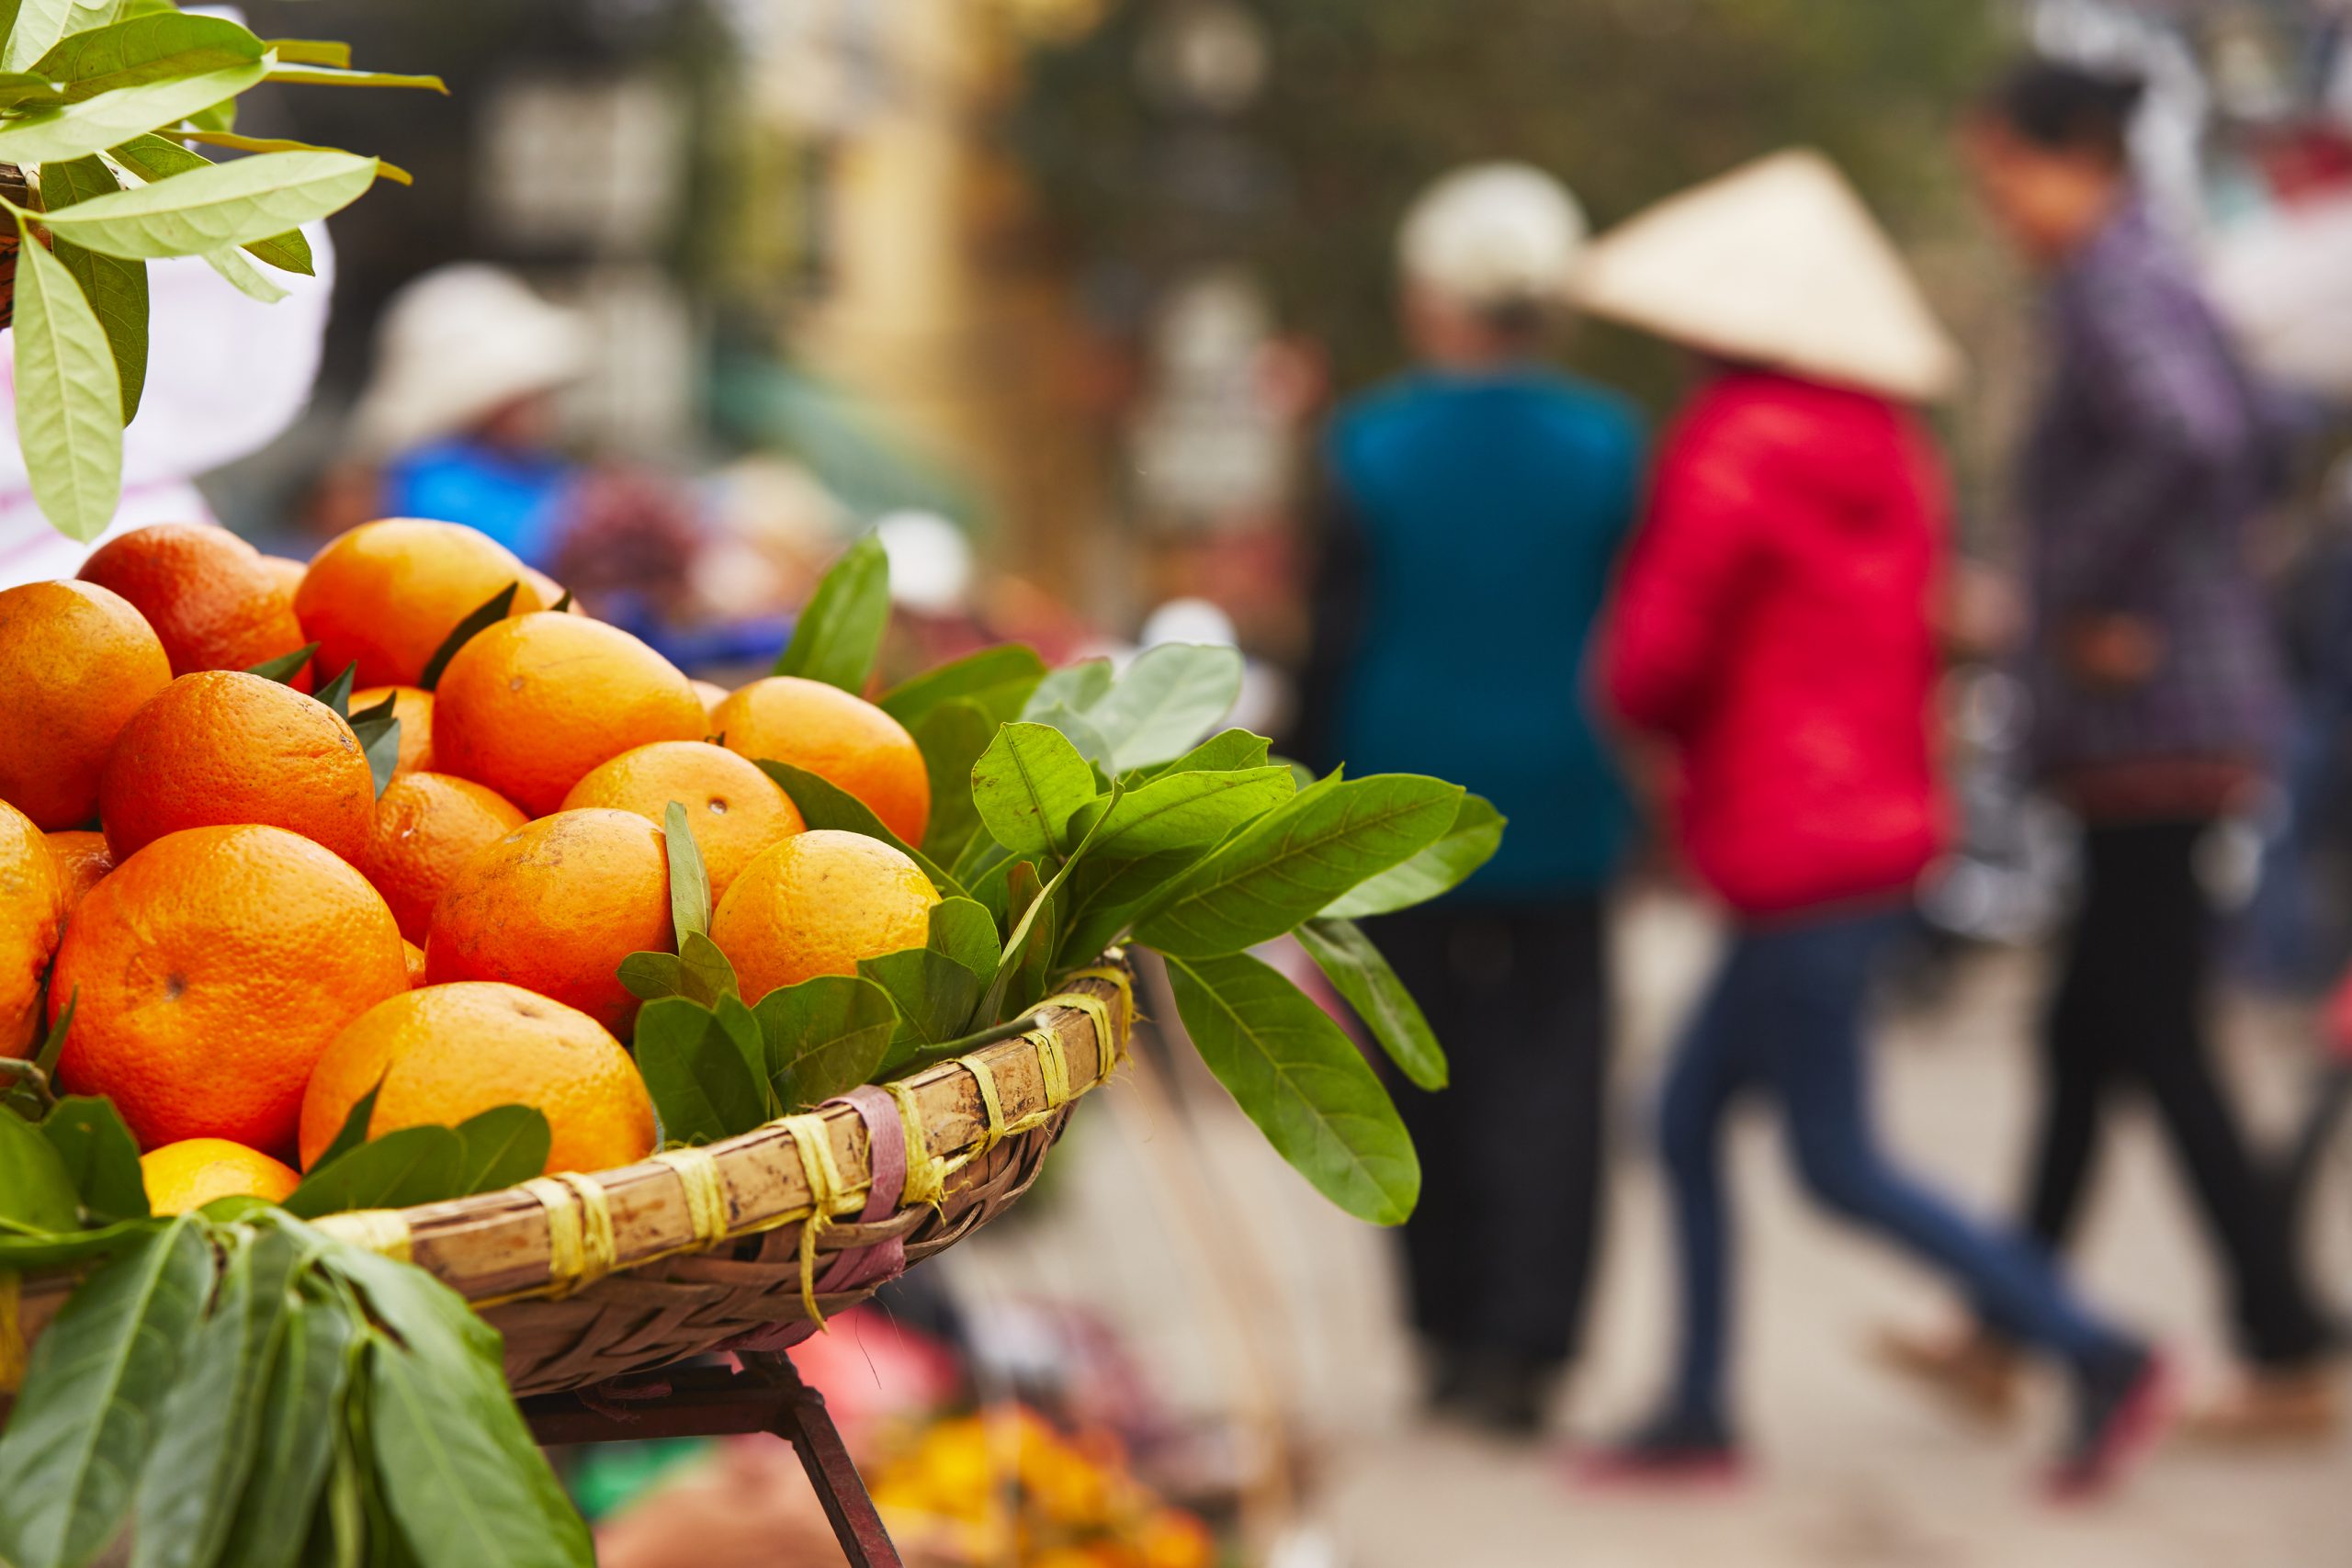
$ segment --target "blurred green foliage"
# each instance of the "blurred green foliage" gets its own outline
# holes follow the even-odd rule
[[[1248,0],[1268,42],[1268,76],[1254,101],[1228,118],[1168,102],[1138,66],[1150,39],[1189,0],[1122,0],[1088,37],[1035,51],[1004,127],[1011,150],[1033,179],[1089,297],[1118,324],[1178,272],[1222,260],[1243,264],[1272,285],[1284,326],[1306,331],[1326,346],[1343,388],[1392,369],[1403,355],[1393,318],[1392,232],[1407,203],[1424,182],[1463,161],[1527,159],[1564,177],[1601,228],[1679,187],[1781,146],[1810,142],[1843,163],[1900,237],[1938,239],[1969,223],[1949,142],[1955,114],[2001,57],[1997,8],[1987,0]],[[1679,378],[1671,354],[1591,325],[1573,344],[1577,362],[1659,404]]]

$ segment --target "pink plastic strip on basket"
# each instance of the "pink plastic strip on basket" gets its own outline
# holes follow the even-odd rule
[[[847,1104],[857,1111],[867,1127],[871,1179],[868,1200],[859,1217],[861,1223],[873,1224],[897,1212],[902,1199],[908,1170],[908,1149],[897,1103],[887,1091],[868,1084],[824,1104]],[[815,1286],[820,1292],[835,1292],[888,1281],[904,1271],[906,1263],[903,1241],[895,1237],[881,1244],[838,1254],[818,1277]],[[817,1325],[805,1321],[773,1324],[732,1338],[717,1349],[779,1352],[816,1333]]]

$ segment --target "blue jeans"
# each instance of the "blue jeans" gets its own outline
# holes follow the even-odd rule
[[[2130,1348],[2131,1341],[2086,1314],[2063,1285],[2047,1258],[2020,1239],[1969,1218],[1888,1163],[1872,1136],[1866,1097],[1861,1023],[1873,957],[1895,924],[1892,917],[1871,914],[1740,931],[1670,1064],[1659,1118],[1662,1151],[1678,1223],[1682,1311],[1680,1359],[1669,1415],[1680,1420],[1727,1431],[1724,1393],[1727,1337],[1729,1225],[1723,1184],[1722,1124],[1737,1096],[1755,1088],[1778,1098],[1801,1179],[1818,1203],[1857,1224],[1881,1232],[1946,1273],[1969,1295],[1993,1305],[2025,1340],[2078,1364]]]

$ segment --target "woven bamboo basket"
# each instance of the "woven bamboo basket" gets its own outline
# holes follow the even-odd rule
[[[1107,1079],[1124,1050],[1134,1015],[1129,974],[1116,953],[1039,1007],[1029,1032],[707,1147],[670,1150],[622,1169],[539,1179],[517,1188],[413,1208],[326,1216],[320,1228],[417,1264],[465,1297],[504,1336],[506,1377],[517,1396],[579,1389],[714,1349],[782,1349],[814,1332],[825,1315],[858,1303],[908,1266],[943,1250],[1001,1213],[1030,1186],[1078,1098]],[[73,1291],[77,1275],[59,1271],[23,1281],[19,1328],[29,1342]]]

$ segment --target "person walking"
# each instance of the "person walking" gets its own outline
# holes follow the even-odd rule
[[[1432,773],[1462,782],[1510,820],[1498,852],[1458,890],[1433,905],[1370,920],[1367,931],[1420,1004],[1451,1057],[1451,1083],[1441,1094],[1396,1086],[1424,1171],[1421,1202],[1402,1234],[1412,1321],[1428,1354],[1431,1403],[1489,1428],[1532,1434],[1580,1341],[1599,1234],[1607,1034],[1604,890],[1628,839],[1631,810],[1589,711],[1582,672],[1591,626],[1636,504],[1642,436],[1624,400],[1542,363],[1586,229],[1576,202],[1552,177],[1523,164],[1487,164],[1451,174],[1416,201],[1399,234],[1405,328],[1421,367],[1340,409],[1327,436],[1328,498],[1296,749],[1325,767]]]
[[[1594,246],[1580,293],[1585,307],[1700,351],[1709,369],[1661,450],[1648,514],[1632,547],[1602,646],[1607,698],[1619,716],[1664,742],[1677,769],[1673,828],[1689,869],[1729,908],[1730,946],[1672,1055],[1659,1111],[1659,1139],[1675,1214],[1681,1306],[1677,1371],[1656,1417],[1592,1461],[1592,1475],[1668,1480],[1724,1475],[1741,1458],[1726,1392],[1732,1293],[1722,1142],[1726,1113],[1750,1092],[1777,1102],[1802,1180],[1816,1202],[1996,1301],[2024,1340],[2064,1366],[2074,1394],[2072,1417],[2050,1482],[2070,1495],[2109,1484],[2162,1424],[2166,1371],[2153,1348],[2088,1310],[2025,1241],[1970,1219],[1889,1159],[1871,1126],[1864,1017],[1873,964],[1946,832],[1929,725],[1938,657],[1929,608],[1943,563],[1947,494],[1930,436],[1906,407],[1949,390],[1960,359],[1859,197],[1819,154],[1790,151],[1730,173],[1635,218]]]
[[[1985,205],[2048,288],[2049,379],[2023,459],[2019,491],[2030,556],[2032,762],[2041,784],[2082,823],[2083,890],[2041,1030],[2047,1095],[2026,1216],[2043,1247],[2063,1249],[2079,1219],[2109,1109],[2127,1083],[2146,1089],[2190,1181],[2231,1292],[2240,1344],[2253,1369],[2241,1390],[2199,1419],[2209,1434],[2251,1438],[2326,1434],[2341,1415],[2323,1359],[2330,1342],[2299,1267],[2283,1195],[2257,1167],[2211,1063],[2207,1030],[2214,911],[2196,862],[2214,822],[2245,803],[2280,741],[2286,704],[2281,664],[2247,551],[2247,524],[2269,490],[2274,456],[2257,398],[2189,271],[2134,186],[2126,142],[2140,85],[2060,63],[2035,61],[2003,80],[1968,126],[1963,151]],[[2013,1325],[1993,1302],[1979,1303],[1984,1329],[1948,1341],[1889,1338],[1892,1364],[1978,1410],[1997,1415],[2014,1400]]]

